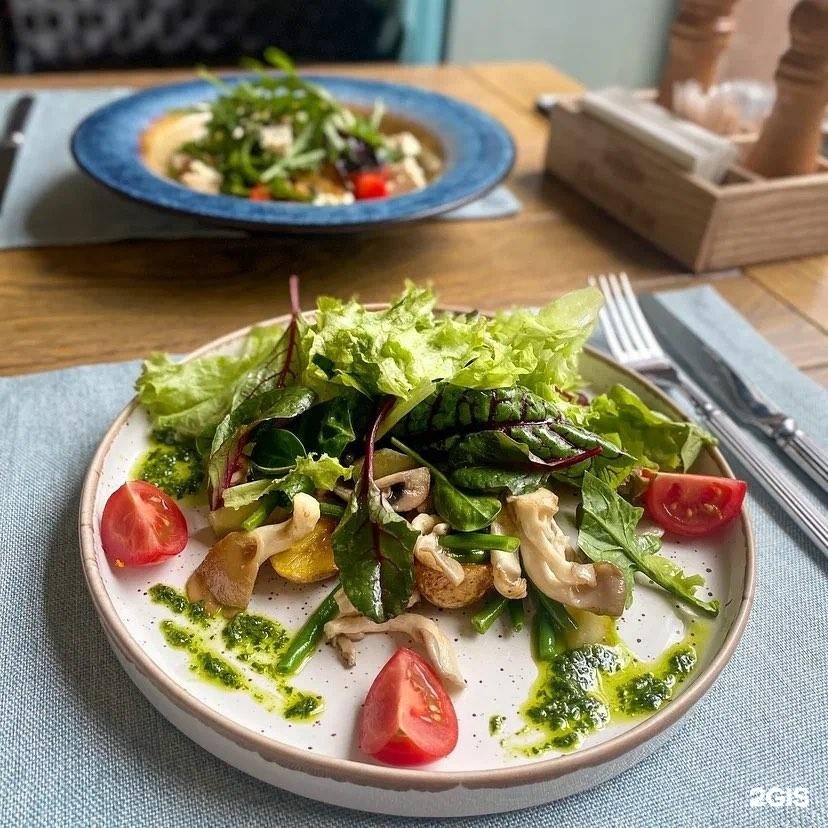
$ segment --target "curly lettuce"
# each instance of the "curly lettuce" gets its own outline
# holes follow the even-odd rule
[[[615,385],[609,391],[594,398],[587,407],[571,406],[568,413],[580,425],[622,447],[626,453],[634,457],[638,465],[668,471],[687,471],[693,464],[704,447],[716,445],[716,439],[694,422],[674,420],[662,413],[651,409],[633,392],[622,385]]]
[[[489,318],[478,314],[449,315],[435,312],[436,297],[432,289],[408,283],[402,294],[385,310],[370,310],[355,300],[346,302],[326,296],[319,300],[316,320],[306,327],[302,342],[308,364],[303,382],[317,391],[328,382],[356,389],[369,396],[392,395],[405,401],[430,381],[446,380],[463,387],[483,389],[521,385],[549,399],[558,399],[560,390],[578,386],[577,356],[594,327],[601,303],[600,294],[591,287],[565,295],[536,312],[518,309]]]
[[[183,438],[195,438],[215,429],[231,408],[236,390],[249,374],[265,362],[282,335],[282,327],[255,327],[246,339],[239,356],[209,355],[178,363],[165,354],[154,354],[145,361],[135,385],[139,401],[148,412],[153,429],[168,430]]]

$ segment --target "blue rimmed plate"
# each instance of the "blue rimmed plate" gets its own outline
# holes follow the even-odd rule
[[[442,95],[408,86],[373,80],[333,76],[306,76],[348,105],[370,108],[377,99],[382,100],[389,114],[414,124],[433,137],[440,146],[443,166],[439,175],[423,189],[391,198],[357,202],[349,205],[323,206],[282,202],[256,202],[228,195],[209,195],[192,191],[151,171],[142,160],[140,149],[142,135],[153,122],[171,111],[214,99],[217,93],[210,83],[199,80],[143,90],[98,109],[79,125],[72,138],[72,153],[81,168],[100,183],[130,198],[170,211],[192,215],[210,222],[262,230],[323,231],[353,230],[380,224],[415,220],[449,211],[484,195],[509,174],[516,153],[511,135],[498,121],[472,106]],[[248,76],[225,78],[227,83],[236,83]]]

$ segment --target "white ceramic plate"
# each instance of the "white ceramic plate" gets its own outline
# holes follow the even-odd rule
[[[591,735],[576,752],[523,759],[501,748],[500,739],[523,725],[516,709],[526,700],[537,672],[530,655],[528,628],[515,635],[504,626],[479,637],[470,628],[465,612],[439,612],[434,615],[455,644],[468,688],[454,696],[460,731],[459,745],[450,756],[422,769],[399,770],[374,763],[357,753],[354,736],[358,711],[372,680],[398,644],[387,636],[370,636],[358,644],[358,666],[347,672],[331,647],[323,646],[294,682],[297,687],[322,693],[326,709],[315,724],[290,722],[266,710],[247,694],[228,691],[200,681],[189,669],[186,654],[166,646],[158,624],[173,615],[147,598],[146,590],[158,581],[181,588],[212,542],[205,511],[184,507],[192,538],[182,554],[154,567],[113,571],[102,552],[99,535],[100,516],[108,496],[121,485],[148,444],[149,424],[143,411],[131,404],[112,425],[93,460],[82,495],[80,526],[83,566],[90,592],[111,645],[129,676],[163,715],[198,744],[238,768],[272,784],[321,801],[379,813],[441,817],[480,814],[528,807],[579,792],[624,771],[652,751],[707,689],[732,655],[747,621],[754,585],[754,558],[751,531],[745,514],[715,539],[665,543],[663,553],[677,561],[686,572],[700,572],[723,607],[700,651],[699,665],[671,703],[646,719],[611,725]],[[637,585],[634,603],[617,626],[623,639],[643,660],[652,660],[683,637],[689,617],[659,590]],[[249,610],[278,620],[290,630],[297,629],[330,588],[330,583],[298,588],[279,579],[264,566]],[[592,351],[582,360],[582,373],[596,391],[621,380],[654,406],[681,417],[664,396],[646,382]],[[718,451],[706,451],[695,471],[731,476],[731,471]],[[247,328],[209,344],[195,353],[234,352]],[[499,735],[489,735],[489,718],[495,714],[507,717]]]

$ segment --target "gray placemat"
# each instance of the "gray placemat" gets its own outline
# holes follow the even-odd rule
[[[351,824],[374,826],[415,824],[409,820],[358,814],[306,800],[263,784],[223,764],[179,733],[151,707],[126,677],[104,639],[82,579],[77,538],[77,512],[82,480],[95,448],[119,409],[129,400],[138,363],[91,366],[0,380],[2,486],[0,490],[0,609],[3,634],[0,638],[0,826],[274,826],[314,828]],[[557,803],[511,814],[460,820],[452,824],[498,828],[703,826],[828,825],[828,688],[825,638],[828,598],[828,566],[787,519],[784,509],[756,496],[756,486],[748,497],[758,552],[758,589],[754,610],[744,638],[728,667],[664,747],[633,769],[601,787]],[[772,397],[782,402],[819,440],[828,441],[826,393],[796,371],[710,288],[667,294],[663,301],[705,332],[713,347],[738,347],[745,358],[743,369]],[[808,787],[810,807],[749,807],[750,790],[756,787]]]
[[[25,141],[17,156],[0,216],[0,249],[107,242],[128,239],[205,237],[237,237],[244,234],[234,230],[211,227],[184,216],[175,215],[130,201],[111,192],[81,172],[70,154],[70,138],[79,122],[97,108],[129,93],[131,89],[119,87],[77,90],[46,90],[37,92],[25,134]],[[500,186],[483,198],[438,218],[453,219],[489,219],[510,216],[520,211],[520,201],[504,186]],[[4,124],[11,106],[21,92],[4,90],[0,95],[0,125]]]

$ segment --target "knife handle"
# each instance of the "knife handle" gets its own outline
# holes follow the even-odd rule
[[[823,492],[828,492],[828,453],[800,429],[792,419],[786,419],[784,423],[773,432],[772,436],[776,443],[785,453],[791,459],[820,486]]]
[[[823,554],[828,556],[828,519],[825,506],[814,501],[806,492],[800,483],[773,458],[767,449],[754,441],[724,412],[703,395],[681,385],[711,429],[722,441],[730,451],[752,475],[755,481],[765,490],[812,541]]]

